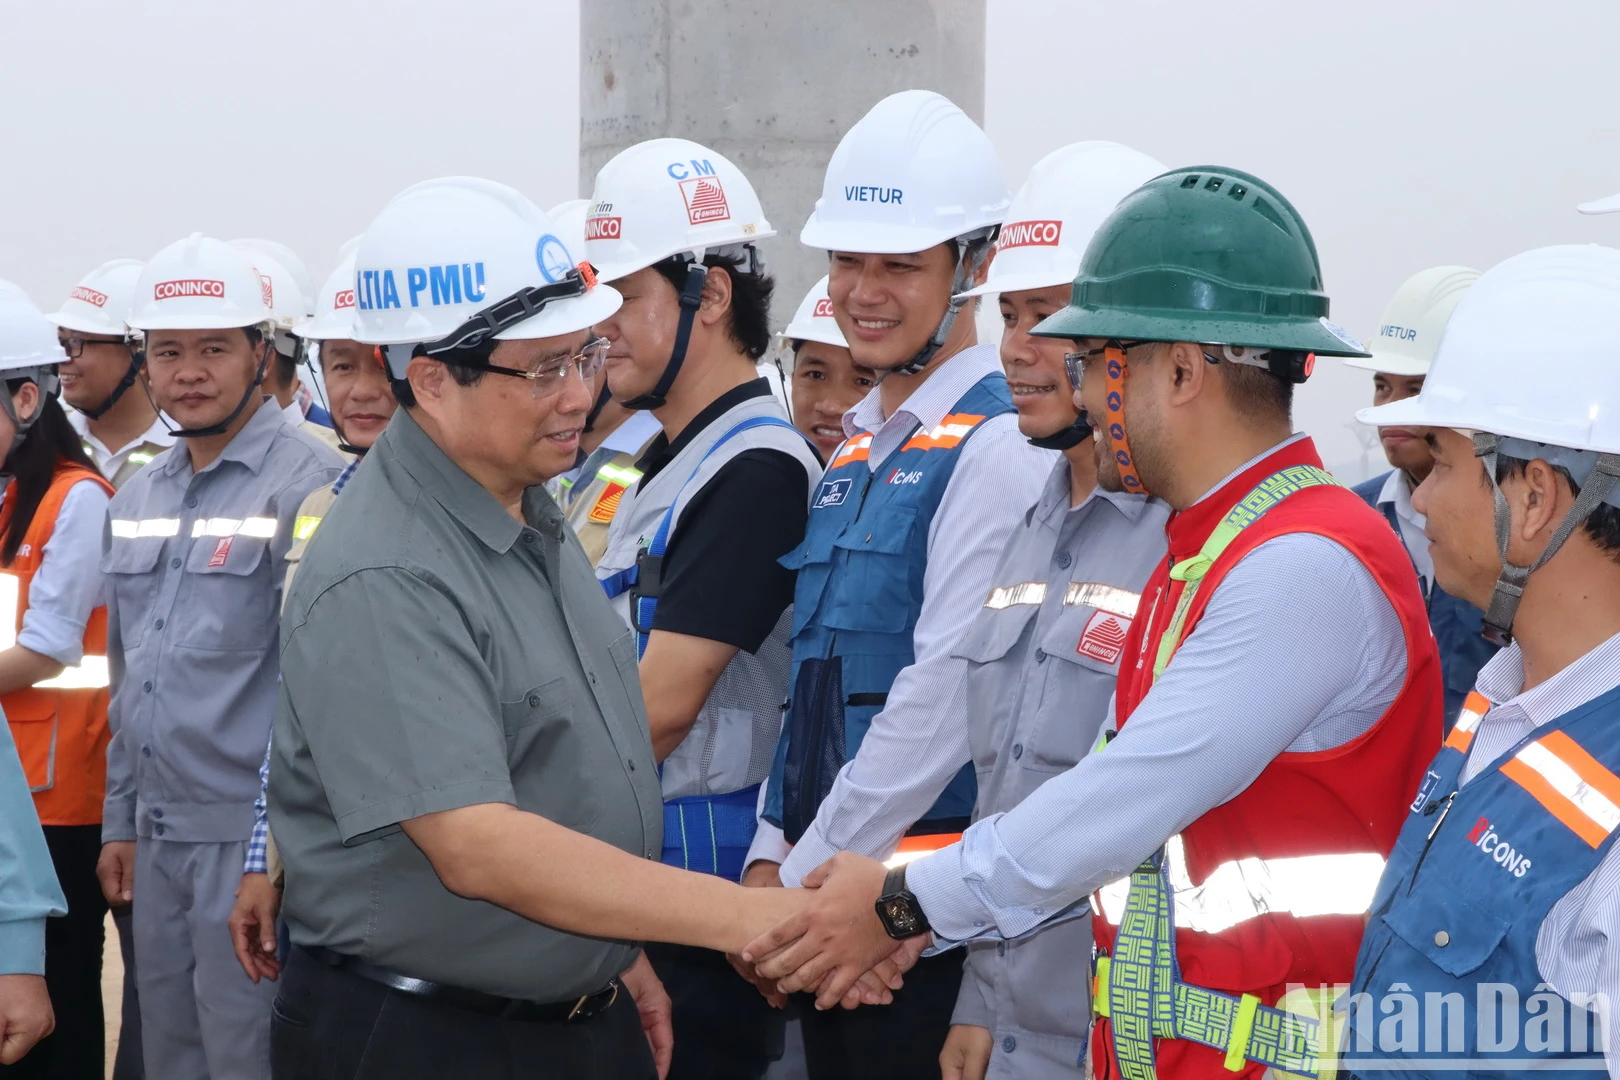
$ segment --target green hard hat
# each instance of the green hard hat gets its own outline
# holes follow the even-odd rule
[[[1269,184],[1247,173],[1221,166],[1176,169],[1158,176],[1124,198],[1094,234],[1084,254],[1069,306],[1041,322],[1033,331],[1037,336],[1207,343],[1340,356],[1368,356],[1358,341],[1327,319],[1330,301],[1323,290],[1318,256],[1311,235],[1296,209]]]

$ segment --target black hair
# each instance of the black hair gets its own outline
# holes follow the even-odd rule
[[[730,278],[732,287],[728,336],[751,360],[758,361],[763,357],[771,344],[770,307],[775,285],[774,277],[765,273],[749,273],[741,269],[746,263],[745,258],[730,258],[710,253],[703,261],[705,266],[724,269]],[[654,264],[653,268],[679,293],[686,283],[687,260],[672,258]]]
[[[0,565],[11,566],[59,466],[67,462],[96,471],[56,397],[45,395],[42,390],[39,416],[21,443],[5,461],[5,471],[15,478],[6,498],[11,511],[0,537]],[[5,381],[6,391],[13,394],[30,379],[16,378]]]
[[[1620,510],[1604,501],[1582,522],[1581,529],[1592,543],[1616,562],[1620,562]],[[1526,460],[1508,457],[1499,453],[1497,459],[1497,484],[1512,476],[1521,475],[1529,464]],[[1567,468],[1549,463],[1554,471],[1568,483],[1574,496],[1579,496],[1581,488]],[[1481,482],[1488,487],[1490,482],[1482,475]]]
[[[431,358],[443,362],[457,384],[464,387],[476,386],[485,376],[484,366],[488,364],[498,342],[491,336],[475,346],[450,350],[435,355]],[[389,370],[388,375],[390,389],[396,401],[401,407],[414,408],[419,404],[407,379],[395,379]],[[418,344],[412,352],[413,357],[427,355],[422,346]]]
[[[1275,422],[1290,423],[1295,384],[1275,376],[1267,369],[1239,363],[1224,362],[1219,365],[1224,369],[1228,397],[1237,413],[1243,418],[1257,422]]]

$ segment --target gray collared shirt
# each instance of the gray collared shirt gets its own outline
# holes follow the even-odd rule
[[[294,516],[305,495],[335,479],[342,463],[333,452],[286,424],[272,400],[266,399],[211,465],[195,473],[184,441],[165,451],[125,484],[110,502],[101,565],[106,581],[111,686],[107,791],[102,832],[104,841],[150,838],[194,842],[246,841],[252,831],[258,766],[274,712],[279,671],[275,648],[285,555],[293,539]]]
[[[415,977],[511,997],[554,1002],[599,989],[634,960],[633,944],[563,933],[493,905],[452,895],[398,823],[423,815],[483,803],[507,803],[640,856],[657,859],[661,847],[662,804],[629,630],[613,611],[560,511],[540,486],[526,492],[521,524],[447,457],[403,409],[351,479],[305,551],[284,612],[282,645],[283,691],[274,734],[269,800],[270,822],[286,867],[285,914],[296,944],[323,946]]]

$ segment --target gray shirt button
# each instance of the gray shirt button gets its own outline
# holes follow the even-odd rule
[[[159,836],[164,835],[165,827],[161,825],[154,825],[153,829],[154,835]]]
[[[629,771],[636,771],[636,766],[634,760],[627,759],[627,764]]]
[[[527,705],[531,708],[538,708],[542,702],[539,693],[530,693],[526,699]]]
[[[1433,938],[1434,942],[1437,947],[1446,947],[1450,940],[1448,931],[1442,930],[1436,933]]]
[[[1006,946],[1005,942],[998,942],[996,946],[996,951],[998,956],[1004,956],[1006,951]]]
[[[1015,743],[1012,750],[1014,760],[1021,759],[1023,748],[1021,743]]]
[[[160,630],[165,626],[165,619],[159,618],[154,621],[154,629]]]
[[[195,508],[198,504],[198,498],[194,495],[188,495],[185,500],[184,505],[188,508]]]
[[[1060,568],[1065,568],[1069,567],[1072,561],[1072,556],[1067,552],[1060,552],[1057,557],[1057,563]]]
[[[151,748],[148,746],[143,746],[141,751],[143,756],[149,758],[151,755]]]
[[[178,569],[182,564],[182,560],[177,557],[171,559],[170,566],[173,569]]]
[[[1004,1038],[1002,1042],[1002,1047],[1003,1051],[1010,1054],[1016,1050],[1017,1046],[1017,1041],[1013,1036],[1009,1035]]]
[[[149,693],[153,690],[153,683],[149,680],[143,682],[143,691]]]
[[[154,808],[151,812],[153,817],[156,819],[160,819],[164,816],[163,811],[159,808]]]
[[[1044,663],[1048,657],[1048,654],[1042,649],[1036,649],[1035,658],[1037,663]]]

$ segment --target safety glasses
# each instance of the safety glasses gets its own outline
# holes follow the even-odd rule
[[[533,396],[537,398],[549,397],[559,392],[566,383],[569,371],[577,366],[583,380],[588,381],[596,376],[604,365],[609,343],[606,339],[597,338],[588,342],[580,352],[571,356],[542,361],[534,370],[523,370],[490,364],[480,365],[481,369],[511,377],[527,379]]]
[[[109,346],[127,349],[127,344],[124,340],[110,339],[89,339],[75,336],[58,339],[69,359],[79,359],[87,346]]]
[[[1152,342],[1140,340],[1111,340],[1101,348],[1080,352],[1069,352],[1064,354],[1065,371],[1072,390],[1076,392],[1080,391],[1085,371],[1096,358],[1100,358],[1110,349],[1126,350]]]

